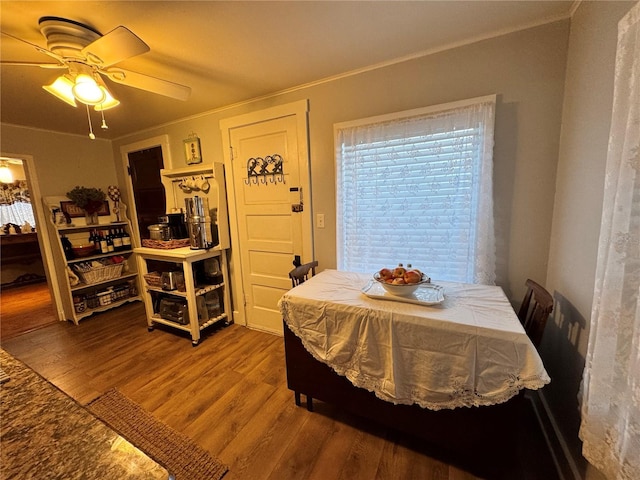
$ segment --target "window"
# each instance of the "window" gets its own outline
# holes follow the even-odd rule
[[[338,269],[371,273],[385,266],[410,263],[437,280],[492,284],[495,280],[495,262],[492,187],[492,160],[495,95],[335,125],[337,180],[337,237]]]
[[[28,188],[25,180],[17,180],[12,183],[0,183],[0,226],[4,226],[8,224],[13,224],[22,227],[27,222],[34,228],[36,224]]]

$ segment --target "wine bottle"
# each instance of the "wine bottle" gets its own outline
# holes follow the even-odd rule
[[[104,231],[100,231],[100,252],[104,254],[108,253],[108,246],[106,237],[104,233]]]
[[[131,249],[131,238],[126,229],[122,228],[122,239],[123,249],[127,250]]]
[[[119,251],[123,250],[123,245],[122,238],[120,234],[119,229],[115,229],[112,238],[114,249],[115,251]]]
[[[106,239],[108,250],[108,252],[114,252],[115,249],[114,248],[113,238],[111,230],[109,230],[107,234]]]
[[[75,258],[75,256],[71,242],[66,236],[67,235],[62,234],[61,237],[61,242],[63,249],[64,254],[67,260],[71,260]]]

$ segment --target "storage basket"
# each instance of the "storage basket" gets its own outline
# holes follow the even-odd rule
[[[96,308],[100,306],[100,302],[98,296],[95,294],[91,294],[86,297],[87,308],[92,309]]]
[[[105,306],[110,304],[114,301],[113,296],[113,292],[111,289],[103,291],[97,293],[97,296],[99,300],[99,305],[101,306]]]
[[[130,295],[130,289],[128,284],[121,284],[123,285],[118,285],[114,286],[112,295],[114,301],[118,301],[129,297]]]
[[[163,287],[162,286],[162,279],[161,275],[157,272],[152,272],[144,275],[145,282],[146,282],[148,286],[159,288]]]
[[[185,239],[176,239],[164,241],[165,240],[147,239],[142,239],[142,246],[144,247],[158,249],[172,249],[181,248],[185,247],[190,246],[190,239],[189,238]]]
[[[121,263],[119,264],[106,265],[101,267],[94,267],[89,270],[85,271],[75,268],[76,272],[83,282],[89,285],[113,279],[120,277],[124,265]]]

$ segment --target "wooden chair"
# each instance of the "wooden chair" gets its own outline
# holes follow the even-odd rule
[[[314,276],[316,274],[315,269],[318,265],[318,261],[314,261],[299,266],[295,268],[289,272],[289,276],[292,282],[292,286],[295,287],[300,284],[305,282],[310,276]]]
[[[527,334],[536,348],[538,348],[542,338],[547,320],[553,309],[553,298],[546,289],[531,279],[526,280],[527,291],[519,311],[518,316]]]

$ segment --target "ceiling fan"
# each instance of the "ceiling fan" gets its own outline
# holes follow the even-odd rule
[[[47,48],[39,46],[5,32],[2,34],[24,43],[54,59],[54,63],[0,61],[2,66],[32,66],[50,69],[66,69],[65,73],[61,75],[50,85],[42,86],[45,90],[71,105],[76,106],[76,101],[93,106],[99,112],[120,104],[111,95],[101,77],[106,77],[114,82],[184,101],[190,96],[191,88],[180,84],[123,69],[116,65],[123,60],[148,52],[150,47],[126,27],[120,26],[104,35],[88,25],[72,20],[58,17],[46,16],[39,19],[39,28],[47,42]]]

